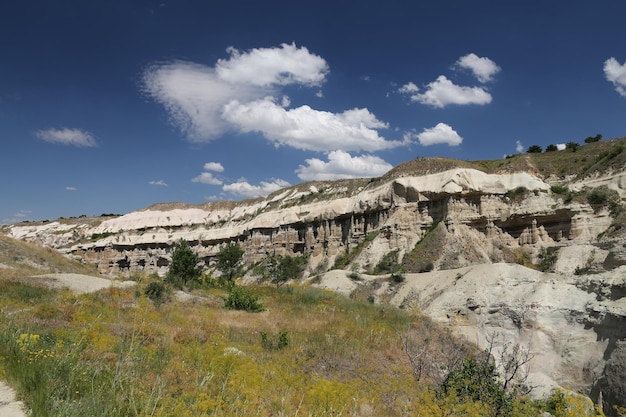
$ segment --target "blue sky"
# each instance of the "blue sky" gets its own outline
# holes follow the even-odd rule
[[[0,5],[0,168],[0,223],[133,211],[158,202],[182,201],[192,204],[224,199],[240,199],[264,195],[284,186],[310,180],[378,176],[400,163],[421,156],[441,156],[467,160],[494,159],[525,150],[530,146],[574,142],[599,133],[606,139],[626,136],[626,1],[455,1],[419,2],[397,1],[229,1],[24,1]]]

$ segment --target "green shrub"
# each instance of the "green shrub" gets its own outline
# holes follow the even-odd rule
[[[556,145],[552,144],[551,144],[546,147],[545,152],[553,152],[558,150],[558,147]]]
[[[158,306],[164,302],[167,298],[168,294],[168,290],[165,284],[161,281],[152,281],[145,287],[144,293],[149,299],[153,301],[156,306]]]
[[[264,331],[260,331],[261,343],[264,348],[268,350],[280,350],[288,346],[290,342],[289,337],[289,333],[286,331],[280,331],[275,335],[273,336]]]
[[[227,309],[248,311],[249,312],[259,312],[264,311],[264,306],[258,301],[260,297],[248,289],[240,286],[235,286],[229,291],[228,295],[224,300],[225,306]]]
[[[528,148],[527,153],[542,153],[542,149],[541,146],[537,145],[533,145]]]
[[[393,250],[393,251],[386,253],[374,268],[374,274],[382,274],[391,272],[397,266],[399,251],[398,249]]]
[[[551,191],[556,194],[563,195],[567,194],[569,191],[568,187],[567,186],[559,185],[555,185],[551,186]]]

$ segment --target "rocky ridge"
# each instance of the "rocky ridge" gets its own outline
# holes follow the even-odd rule
[[[210,269],[221,246],[234,240],[244,248],[247,265],[252,265],[270,253],[304,255],[308,261],[306,276],[319,278],[319,285],[350,293],[369,281],[350,281],[346,273],[328,272],[337,259],[350,253],[352,271],[371,271],[391,251],[407,271],[406,281],[395,286],[386,281],[376,285],[372,296],[406,307],[415,307],[483,347],[494,333],[531,347],[534,356],[531,366],[532,381],[541,393],[555,386],[571,387],[603,402],[607,410],[612,404],[625,405],[622,386],[626,335],[625,319],[626,235],[620,208],[626,193],[625,162],[619,162],[623,140],[603,142],[595,154],[578,153],[587,161],[582,172],[558,171],[543,154],[535,158],[524,154],[507,163],[454,163],[449,160],[417,159],[397,168],[380,178],[305,183],[279,191],[265,198],[238,202],[207,203],[195,206],[183,204],[162,204],[99,222],[54,222],[8,226],[4,231],[14,237],[57,248],[72,257],[97,265],[100,272],[110,276],[167,272],[173,245],[180,239],[186,239]],[[551,160],[567,159],[563,166],[573,170],[575,154],[560,151]]]

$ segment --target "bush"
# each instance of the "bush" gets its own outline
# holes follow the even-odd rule
[[[597,142],[601,140],[602,136],[601,134],[597,134],[597,135],[593,137],[589,136],[590,137],[585,138],[584,142],[588,144],[588,143],[592,143]]]
[[[571,141],[566,144],[566,149],[570,149],[573,151],[571,152],[576,152],[580,145],[578,143]]]
[[[284,348],[288,346],[290,342],[289,337],[289,333],[286,331],[281,331],[273,337],[264,331],[260,331],[261,343],[264,348],[268,350],[279,350]]]
[[[558,185],[555,185],[551,186],[551,191],[556,194],[563,195],[567,194],[569,191],[568,187],[566,186]]]
[[[152,281],[145,287],[144,293],[149,299],[153,301],[156,306],[158,306],[167,300],[168,292],[166,285],[160,281]]]
[[[551,152],[558,151],[558,147],[556,145],[552,144],[551,144],[546,147],[545,152]]]
[[[537,145],[533,145],[528,148],[527,153],[542,153],[542,149],[541,146]]]
[[[234,286],[229,292],[227,297],[224,300],[226,309],[249,311],[247,312],[260,312],[265,310],[262,304],[257,301],[261,298],[250,290],[240,286]]]

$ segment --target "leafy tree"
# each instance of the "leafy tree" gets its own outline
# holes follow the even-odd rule
[[[283,256],[274,254],[267,257],[263,275],[264,275],[264,279],[270,280],[269,281],[279,287],[291,279],[297,278],[301,273],[306,262],[305,258],[301,256]]]
[[[557,151],[558,149],[557,145],[551,144],[546,147],[545,152],[550,152]]]
[[[601,140],[602,136],[601,134],[597,134],[597,135],[592,137],[590,136],[586,138],[585,138],[584,142],[587,143],[592,143],[597,142]]]
[[[566,144],[566,149],[570,149],[573,151],[571,152],[576,152],[580,145],[578,143],[571,141]]]
[[[231,283],[239,270],[242,262],[244,251],[237,243],[232,242],[227,245],[222,247],[219,251],[217,255],[216,265],[217,269],[221,271],[224,277]]]
[[[175,246],[172,256],[172,260],[166,276],[166,281],[170,283],[177,288],[182,289],[189,283],[199,278],[202,273],[202,267],[198,265],[201,261],[198,255],[191,249],[186,241],[182,239]]]
[[[542,147],[538,145],[533,145],[528,148],[527,153],[541,153],[542,151]]]

